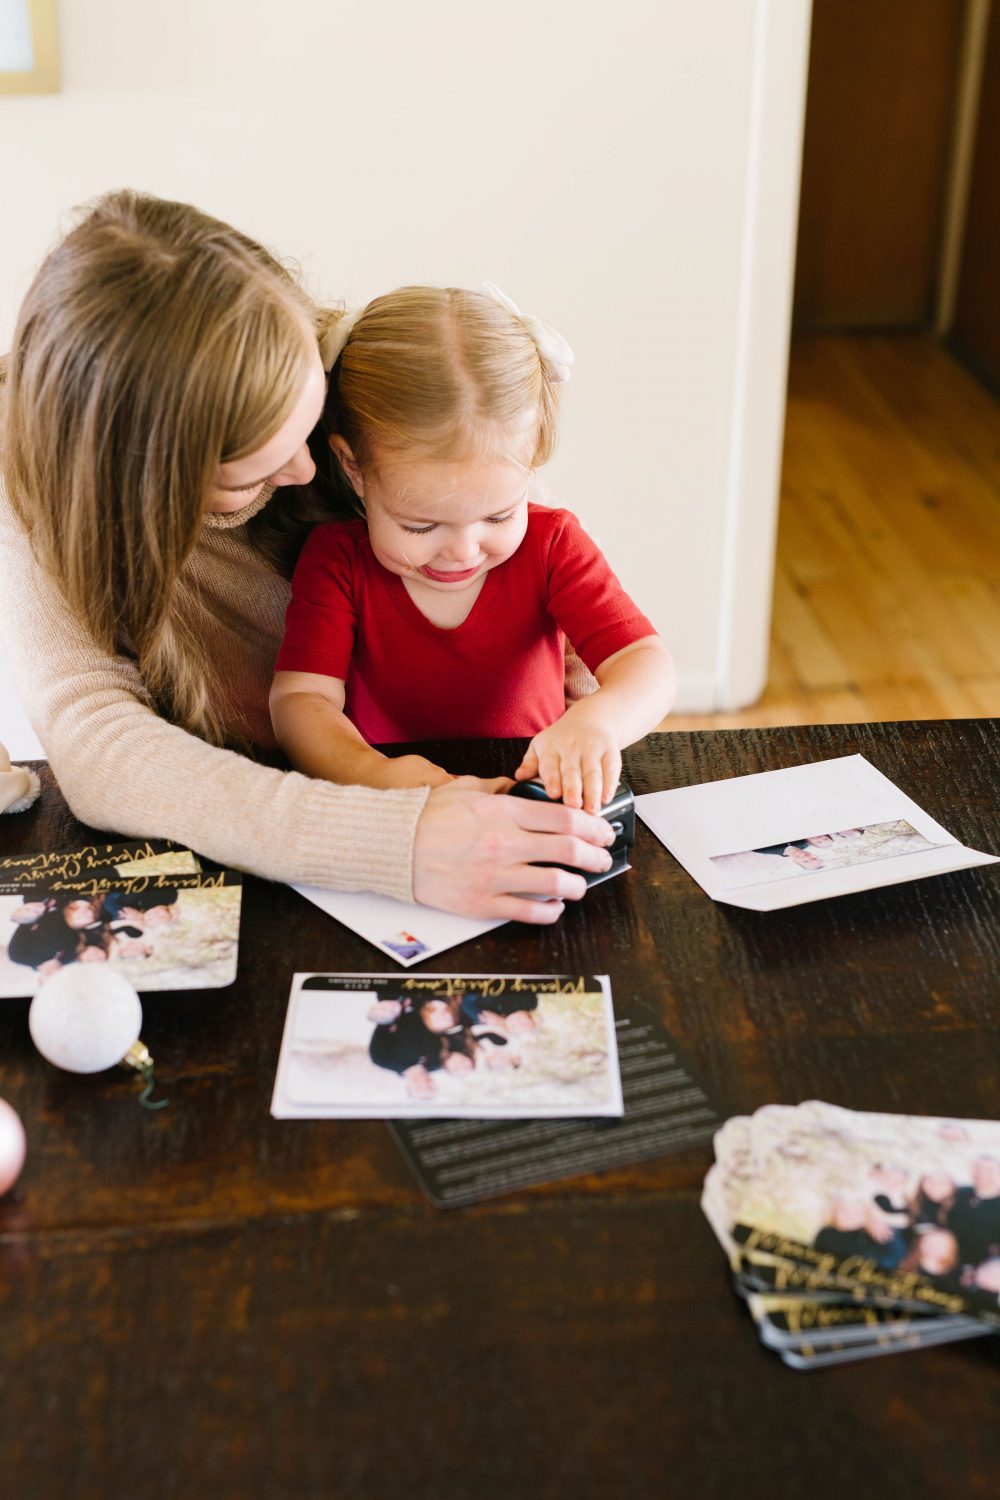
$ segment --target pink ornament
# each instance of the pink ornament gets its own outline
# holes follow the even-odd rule
[[[4,1194],[13,1186],[19,1175],[24,1162],[26,1150],[25,1133],[19,1117],[9,1104],[0,1098],[0,1195]]]

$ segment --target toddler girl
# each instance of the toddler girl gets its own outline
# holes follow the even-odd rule
[[[341,318],[324,353],[333,364],[325,417],[339,483],[364,518],[316,526],[297,565],[271,699],[274,733],[297,769],[332,781],[386,787],[441,784],[450,777],[419,755],[388,759],[371,745],[448,738],[531,737],[516,778],[541,777],[548,795],[593,812],[614,795],[621,771],[621,749],[652,729],[672,706],[672,661],[649,621],[626,595],[600,552],[569,512],[531,503],[533,478],[555,447],[557,385],[567,377],[573,354],[555,332],[521,313],[500,293],[408,286]],[[566,638],[598,680],[599,690],[567,708],[564,693]]]

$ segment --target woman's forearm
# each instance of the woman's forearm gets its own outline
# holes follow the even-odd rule
[[[369,890],[412,900],[413,841],[428,792],[418,787],[383,792],[360,787],[339,787],[257,763],[245,756],[211,745],[155,713],[135,662],[100,650],[69,612],[55,585],[35,565],[27,538],[11,516],[0,483],[0,629],[23,701],[71,810],[84,823],[122,835],[171,839],[216,861],[272,879],[349,890]]]

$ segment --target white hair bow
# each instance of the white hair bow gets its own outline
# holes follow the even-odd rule
[[[346,311],[325,333],[319,344],[321,359],[324,370],[329,373],[343,350],[363,310],[359,308]]]
[[[535,342],[544,371],[553,382],[560,383],[568,380],[574,360],[574,354],[564,337],[553,328],[532,315],[522,313],[516,304],[492,282],[483,282],[483,290],[518,318]]]

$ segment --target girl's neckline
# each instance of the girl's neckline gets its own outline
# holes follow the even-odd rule
[[[470,628],[474,620],[484,607],[483,601],[495,588],[495,575],[502,571],[505,562],[487,571],[476,598],[464,620],[453,626],[438,625],[422,611],[407,589],[403,578],[397,574],[387,574],[392,579],[391,594],[401,612],[430,632],[450,635],[454,635]],[[381,567],[376,560],[376,566]]]

